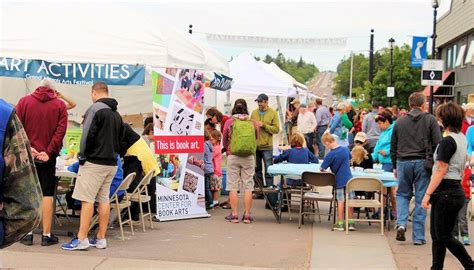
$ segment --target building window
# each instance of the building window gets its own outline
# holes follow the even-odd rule
[[[457,58],[455,64],[456,62],[455,66],[457,67],[462,65],[461,64],[463,63],[464,54],[465,54],[466,45],[462,45],[460,48],[458,55],[457,53]]]
[[[472,60],[474,52],[474,40],[471,40],[469,48],[467,52],[466,57],[464,64],[468,64],[473,61]]]
[[[452,48],[448,48],[447,53],[446,69],[448,70],[452,68]]]
[[[453,45],[453,51],[452,62],[451,67],[454,68],[455,66],[455,65],[457,58],[457,44]]]

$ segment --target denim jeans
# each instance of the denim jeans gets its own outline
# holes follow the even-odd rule
[[[349,145],[353,145],[354,143],[355,134],[353,133],[348,133],[348,139]]]
[[[324,159],[325,153],[325,147],[323,144],[321,139],[323,135],[327,128],[327,124],[326,126],[322,126],[317,128],[316,133],[316,143],[318,147],[318,152],[319,150],[318,157],[320,159]]]
[[[424,167],[424,160],[416,160],[402,161],[398,160],[397,163],[398,184],[397,195],[397,226],[401,225],[407,228],[410,201],[414,193],[415,199],[415,209],[413,219],[413,226],[412,241],[425,241],[425,232],[426,210],[421,207],[421,203],[429,183],[430,178],[428,173]]]
[[[386,172],[393,172],[393,167],[391,163],[382,163],[382,170]]]
[[[256,156],[255,177],[255,181],[259,181],[263,186],[269,186],[273,185],[273,177],[269,174],[268,173],[268,168],[271,164],[272,166],[273,156],[273,150],[257,150],[256,152]],[[265,185],[263,182],[262,161],[263,161],[265,168]]]
[[[442,180],[442,181],[436,190],[431,196],[430,201],[431,205],[430,227],[430,231],[433,242],[432,247],[432,252],[433,256],[432,261],[432,269],[443,269],[443,266],[447,248],[461,263],[465,269],[473,269],[474,265],[472,259],[461,242],[455,239],[453,234],[452,234],[454,226],[457,220],[458,213],[465,203],[464,193],[461,187],[460,181],[450,180]]]
[[[206,206],[210,206],[213,202],[213,197],[212,192],[210,186],[210,182],[211,176],[214,174],[205,174],[205,200]]]
[[[304,135],[308,150],[312,153],[314,154],[314,149],[313,145],[314,141],[314,133],[308,133],[304,134]]]

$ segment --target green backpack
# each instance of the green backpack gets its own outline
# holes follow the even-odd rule
[[[250,156],[256,154],[256,147],[255,128],[253,122],[250,120],[245,120],[235,119],[232,126],[231,145],[231,150],[232,154],[237,156],[244,157]]]

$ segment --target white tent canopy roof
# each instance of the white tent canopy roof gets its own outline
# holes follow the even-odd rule
[[[250,53],[244,52],[230,62],[230,75],[233,79],[234,82],[230,91],[257,95],[260,93],[265,93],[270,96],[288,96],[288,93],[293,87],[292,83],[286,81],[266,70]]]
[[[155,67],[186,68],[213,71],[228,74],[228,61],[208,47],[200,45],[184,34],[178,32],[166,23],[153,16],[149,17],[136,11],[131,11],[113,3],[62,3],[48,4],[31,2],[27,4],[13,3],[3,7],[0,30],[0,56],[15,58],[48,60],[69,63],[143,64]]]
[[[291,83],[296,87],[305,90],[307,90],[307,86],[299,82],[293,77],[288,73],[281,69],[278,65],[273,62],[272,62],[268,64],[261,60],[260,59],[259,63],[270,72],[276,76],[277,76],[282,79]]]

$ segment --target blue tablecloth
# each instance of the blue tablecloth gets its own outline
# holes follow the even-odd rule
[[[301,175],[305,172],[320,172],[320,164],[300,164],[284,163],[280,163],[269,166],[268,173],[274,176],[281,175]],[[371,177],[379,179],[384,183],[384,186],[388,187],[397,186],[397,181],[393,173],[389,172],[377,173],[357,172],[352,170],[353,177]]]

